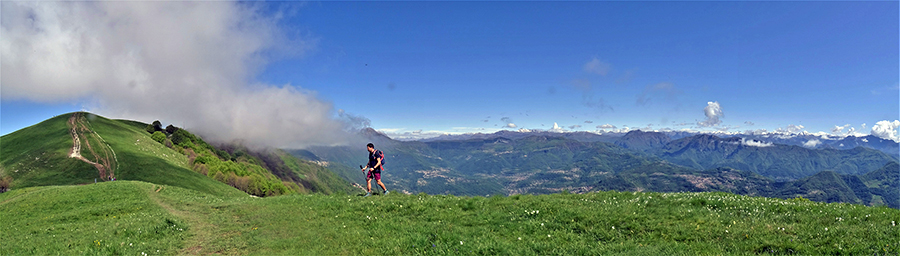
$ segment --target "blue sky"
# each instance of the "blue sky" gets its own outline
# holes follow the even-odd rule
[[[900,67],[898,2],[885,2],[351,2],[265,3],[262,14],[281,14],[276,31],[303,43],[302,53],[282,55],[278,48],[268,49],[266,62],[252,71],[248,83],[295,87],[345,112],[369,118],[372,128],[394,133],[419,130],[449,132],[491,132],[501,129],[550,129],[554,122],[567,129],[594,131],[598,125],[705,130],[774,130],[791,125],[803,125],[805,130],[830,132],[833,127],[849,124],[863,134],[879,120],[896,120],[900,114]],[[0,105],[0,131],[4,134],[58,114],[81,109],[90,102],[91,94],[60,100],[36,100],[25,97],[5,97]],[[707,119],[703,112],[709,101],[719,103],[723,114],[717,126],[699,127],[697,123]],[[503,127],[513,122],[517,128]]]

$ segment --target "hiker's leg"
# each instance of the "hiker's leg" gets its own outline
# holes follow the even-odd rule
[[[371,192],[371,181],[372,179],[367,178],[367,191],[370,192]]]
[[[377,181],[376,179],[377,184],[385,191],[387,190],[385,186],[379,178]]]

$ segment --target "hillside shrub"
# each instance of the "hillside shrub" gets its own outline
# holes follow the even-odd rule
[[[12,181],[12,177],[8,176],[1,178],[0,181],[0,193],[2,193],[8,191],[10,187],[10,185]]]
[[[225,183],[226,181],[226,176],[221,172],[216,172],[213,177],[213,179],[214,179],[221,182]]]
[[[177,129],[172,135],[171,139],[174,144],[178,145],[182,145],[183,143],[190,142],[194,140],[195,140],[195,136],[186,131],[182,129]],[[193,143],[190,144],[193,145]]]
[[[242,177],[238,177],[235,182],[235,188],[236,188],[242,191],[247,192],[249,188],[250,181],[250,177],[246,176]]]
[[[188,148],[192,149],[196,148],[196,145],[192,142],[189,140],[185,140],[187,141],[182,141],[181,143],[177,143],[177,145],[184,148]]]
[[[261,176],[257,175],[251,175],[250,177],[250,181],[247,192],[253,195],[260,196],[265,196],[265,192],[268,190],[267,185],[265,181]]]
[[[223,160],[228,160],[232,159],[230,154],[226,151],[219,149],[215,149],[214,151],[219,158]]]
[[[168,134],[173,134],[180,129],[170,124],[165,128],[165,132]]]
[[[204,155],[202,155],[195,158],[194,161],[195,164],[208,164],[212,163],[212,157]]]
[[[154,130],[154,132],[157,131],[163,131],[161,123],[159,120],[157,120],[152,123],[152,126]]]
[[[230,186],[237,188],[237,181],[238,177],[235,173],[231,172],[232,173],[229,173],[226,179],[226,184],[228,184]]]
[[[166,139],[166,135],[159,131],[155,131],[151,136],[152,139],[162,144],[163,143],[164,143]]]

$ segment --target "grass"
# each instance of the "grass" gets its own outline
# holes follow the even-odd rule
[[[63,185],[91,183],[99,176],[97,170],[88,164],[73,158],[68,157],[69,151],[72,147],[72,139],[65,121],[72,115],[63,114],[21,130],[0,137],[0,176],[13,176],[13,187],[26,187],[53,184],[54,185]]]
[[[126,254],[135,255],[144,252],[156,254],[173,254],[179,250],[185,237],[189,235],[185,224],[148,198],[147,192],[154,185],[147,183],[120,182],[107,182],[83,186],[64,186],[34,187],[11,191],[0,195],[0,215],[4,221],[0,233],[0,255],[117,255]]]
[[[60,186],[19,189],[0,194],[0,255],[60,254],[70,255],[95,254],[146,254],[333,255],[384,254],[541,255],[556,254],[579,255],[698,255],[790,254],[811,255],[833,254],[897,255],[900,251],[900,210],[890,208],[741,196],[724,193],[656,193],[602,192],[583,194],[567,194],[472,197],[392,194],[365,198],[353,195],[293,195],[265,198],[242,196],[218,196],[174,186],[161,186],[143,182],[121,181],[78,186]]]
[[[114,149],[115,155],[111,161],[116,162],[113,171],[117,180],[139,180],[157,184],[177,186],[218,195],[243,195],[240,191],[189,169],[187,157],[152,140],[149,133],[130,122],[111,120],[88,113],[82,113],[85,122],[92,131],[99,135],[102,141],[91,139],[81,143],[90,143],[95,149],[106,148]],[[0,177],[9,176],[13,178],[12,189],[36,186],[88,184],[103,179],[96,168],[82,161],[68,157],[73,143],[66,121],[72,113],[57,116],[37,124],[0,137]],[[97,161],[88,151],[87,147],[83,146],[81,155],[93,161]]]

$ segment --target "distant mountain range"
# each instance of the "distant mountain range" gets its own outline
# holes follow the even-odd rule
[[[721,138],[713,135],[701,134],[674,139],[664,133],[635,131],[616,136],[587,133],[519,132],[502,131],[497,133],[448,136],[421,141],[397,141],[368,128],[361,132],[387,154],[384,180],[390,187],[409,192],[444,193],[470,195],[548,193],[563,191],[580,192],[600,190],[655,191],[665,192],[684,191],[723,191],[741,194],[780,197],[802,196],[816,200],[827,201],[836,198],[843,202],[900,206],[896,199],[899,191],[879,190],[872,184],[890,184],[898,172],[895,157],[878,150],[860,146],[844,150],[826,147],[816,149],[793,145],[780,144],[756,138],[736,137]],[[289,152],[300,158],[327,161],[333,170],[346,179],[362,182],[362,174],[352,167],[365,162],[366,152],[363,146],[342,146],[338,147],[315,147]],[[838,176],[845,185],[838,186],[835,179],[823,179],[830,173]],[[833,188],[798,190],[792,188],[816,187],[828,183]],[[883,170],[886,175],[865,176]],[[881,142],[869,139],[870,146]]]
[[[829,148],[836,149],[851,149],[857,147],[862,147],[879,150],[900,160],[900,143],[871,135],[861,136],[827,136],[804,133],[793,134],[775,133],[765,134],[707,134],[722,138],[730,138],[734,137],[757,141],[763,143],[770,143],[799,146],[815,149]],[[503,130],[495,133],[486,134],[480,133],[470,134],[444,135],[419,141],[425,142],[481,139],[500,138],[517,139],[532,136],[545,136],[562,137],[585,142],[597,142],[624,143],[619,139],[630,134],[650,134],[654,136],[665,136],[669,140],[673,140],[705,134],[704,133],[677,131],[647,132],[635,130],[624,133],[611,132],[607,133],[577,132],[560,132],[538,131],[524,132]]]
[[[819,201],[882,205],[900,209],[900,172],[897,156],[883,152],[896,149],[896,142],[870,137],[848,137],[837,140],[824,140],[815,145],[808,143],[814,137],[765,135],[720,137],[707,134],[666,133],[634,131],[623,134],[520,132],[448,136],[422,141],[397,141],[372,129],[363,129],[360,134],[386,153],[384,180],[392,191],[411,193],[478,195],[546,194],[567,191],[575,193],[603,190],[672,192],[685,191],[718,191],[749,195],[786,198],[801,197]],[[211,144],[185,130],[124,120],[111,120],[88,113],[78,112],[59,116],[0,137],[0,191],[34,186],[83,184],[112,179],[136,180],[181,187],[216,194],[246,193],[263,196],[297,193],[359,193],[349,182],[364,183],[364,176],[357,166],[366,162],[365,144],[342,146],[322,146],[290,150],[252,150],[236,144]]]

